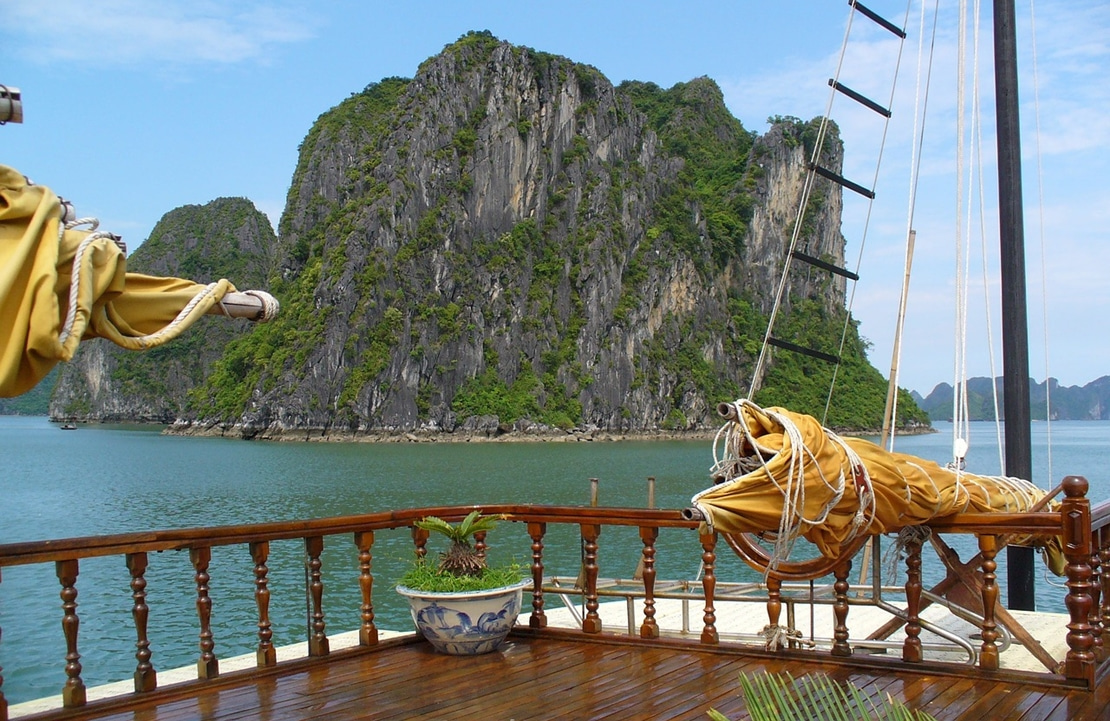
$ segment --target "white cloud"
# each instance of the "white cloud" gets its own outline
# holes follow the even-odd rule
[[[37,0],[0,0],[0,10],[9,29],[0,31],[44,63],[76,61],[93,65],[130,65],[149,64],[176,66],[198,63],[229,64],[247,61],[265,62],[274,46],[306,40],[314,34],[316,24],[307,6],[292,4],[277,5],[246,1],[234,2],[167,0],[154,3],[141,0]]]

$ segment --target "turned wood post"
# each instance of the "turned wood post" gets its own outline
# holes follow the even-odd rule
[[[978,544],[982,558],[983,585],[981,591],[983,607],[983,620],[981,626],[982,641],[979,662],[980,668],[987,670],[999,670],[999,652],[997,642],[1000,634],[997,630],[996,611],[999,595],[996,573],[997,565],[995,559],[998,549],[998,538],[994,535],[987,534],[978,536]]]
[[[907,554],[906,560],[907,572],[907,579],[905,585],[905,590],[907,602],[907,618],[905,630],[906,637],[903,645],[903,661],[914,663],[923,661],[923,650],[920,638],[921,628],[920,619],[922,588],[921,572],[922,562],[921,554],[922,548],[922,541],[916,537],[912,537],[907,540],[905,547]]]
[[[529,619],[529,627],[534,628],[545,628],[547,624],[547,618],[544,611],[545,601],[543,591],[544,568],[543,557],[544,546],[543,541],[546,531],[546,522],[528,522],[527,527],[531,541],[532,561],[531,568],[533,583],[533,589],[532,612]]]
[[[485,540],[488,532],[486,531],[479,531],[474,534],[475,543],[474,547],[476,555],[484,561],[486,559],[488,547]]]
[[[639,527],[639,534],[644,547],[642,552],[640,573],[644,586],[644,619],[640,628],[640,634],[642,638],[653,639],[659,637],[659,628],[655,618],[656,612],[655,608],[654,587],[657,573],[655,567],[655,543],[657,539],[659,530],[657,527]]]
[[[852,649],[848,642],[849,636],[849,631],[846,623],[849,611],[848,596],[847,596],[850,585],[847,579],[852,565],[851,558],[846,558],[834,568],[834,603],[833,610],[835,622],[834,631],[834,641],[831,651],[832,656],[847,657],[852,656]]]
[[[269,606],[271,594],[268,588],[268,569],[269,541],[260,541],[249,543],[249,550],[254,563],[255,589],[254,595],[258,613],[257,632],[259,641],[256,651],[256,666],[261,667],[276,665],[276,650],[272,642],[272,624],[269,617]]]
[[[1093,639],[1089,622],[1093,600],[1090,593],[1092,572],[1089,562],[1092,550],[1092,541],[1090,507],[1086,494],[1088,490],[1088,480],[1079,476],[1067,476],[1062,483],[1065,495],[1060,511],[1063,519],[1063,550],[1067,561],[1066,572],[1068,593],[1064,601],[1069,613],[1067,641],[1069,648],[1065,658],[1064,669],[1066,678],[1084,680],[1089,688],[1093,688],[1095,679],[1095,659],[1092,651]]]
[[[148,564],[148,556],[146,552],[126,553],[126,566],[131,577],[130,584],[133,602],[132,615],[136,630],[136,655],[137,664],[134,676],[134,687],[136,692],[147,692],[157,688],[156,672],[150,661],[152,656],[148,634],[148,623],[149,609],[146,603],[146,585],[145,574]]]
[[[716,584],[715,567],[715,548],[717,540],[716,531],[707,533],[699,533],[699,538],[703,551],[702,555],[703,571],[702,585],[705,598],[705,606],[703,618],[703,628],[700,641],[705,644],[719,644],[719,636],[715,623],[715,588]]]
[[[1092,636],[1092,652],[1096,662],[1101,662],[1106,656],[1102,634],[1103,628],[1101,611],[1102,591],[1101,577],[1102,573],[1102,562],[1098,540],[1100,534],[1092,532],[1092,549],[1089,564],[1092,570],[1092,576],[1090,588],[1090,593],[1092,600],[1088,623],[1090,627]]]
[[[1101,646],[1101,656],[1097,660],[1101,662],[1110,656],[1110,635],[1105,633],[1110,622],[1110,527],[1102,527],[1098,533],[1098,554],[1100,562],[1100,570],[1098,578],[1101,594],[1101,599],[1099,617],[1099,623]]]
[[[203,679],[215,678],[219,675],[218,660],[214,653],[215,644],[211,627],[211,619],[212,601],[209,594],[210,577],[208,571],[211,558],[211,549],[208,547],[190,548],[190,560],[195,570],[195,581],[197,592],[196,608],[200,625],[199,643],[200,653],[197,664],[198,678]]]
[[[361,599],[360,613],[361,621],[359,636],[359,642],[361,646],[377,645],[379,638],[379,634],[374,621],[375,617],[373,606],[372,589],[373,585],[372,566],[372,548],[374,541],[374,532],[370,531],[354,532],[354,541],[358,550],[359,566],[360,571],[359,580]]]
[[[427,554],[427,542],[431,532],[416,526],[411,526],[411,533],[415,549],[415,552],[418,559],[425,559]]]
[[[775,576],[768,576],[766,580],[767,594],[766,608],[768,617],[768,626],[772,627],[776,627],[780,625],[780,620],[782,607],[781,594],[781,588],[782,580]]]
[[[62,692],[63,706],[67,708],[84,706],[86,702],[86,689],[80,674],[82,667],[77,647],[79,620],[77,613],[77,594],[76,583],[79,572],[78,559],[56,561],[56,574],[62,587],[60,594],[63,611],[62,625],[67,649],[65,671],[67,678]]]
[[[587,633],[600,633],[602,629],[602,622],[598,612],[599,604],[597,588],[597,581],[599,572],[598,559],[598,540],[602,526],[594,524],[580,524],[585,553],[584,560],[586,611],[586,615],[583,621],[583,631]]]
[[[310,635],[308,645],[310,656],[325,656],[329,654],[329,642],[325,632],[325,618],[322,606],[323,595],[322,568],[321,556],[324,544],[322,536],[305,537],[306,559],[306,567],[308,579],[308,589],[311,601]]]

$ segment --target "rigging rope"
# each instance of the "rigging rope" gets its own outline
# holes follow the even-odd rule
[[[1037,162],[1038,220],[1038,241],[1041,264],[1042,314],[1042,325],[1045,371],[1045,398],[1047,446],[1047,478],[1054,478],[1052,458],[1052,395],[1050,367],[1049,322],[1047,303],[1046,246],[1045,240],[1044,205],[1044,190],[1041,145],[1041,136],[1039,90],[1038,57],[1036,40],[1037,30],[1034,0],[1030,0],[1030,14],[1034,101],[1034,114],[1035,128],[1034,133],[1035,153]]]
[[[836,96],[855,16],[855,2],[850,0],[848,18],[835,72],[832,80],[824,114],[821,118],[810,160],[810,169],[806,175],[785,260],[763,340],[752,375],[747,397],[753,399],[759,389],[768,359],[772,333],[782,307],[790,271],[791,257],[800,242],[805,214],[817,177],[816,166],[826,139],[834,101]],[[846,301],[846,311],[837,352],[838,358],[843,354],[851,325],[851,312],[855,300],[856,284],[853,280]],[[874,202],[872,196],[865,213],[855,268],[857,277],[865,248]],[[872,189],[877,183],[891,118],[888,113],[883,125],[872,183]],[[893,104],[904,45],[904,33],[898,46],[887,107]],[[834,367],[825,403],[825,407],[821,422],[826,422],[840,365],[838,361]],[[907,0],[906,10],[903,27],[908,19],[912,0]]]
[[[974,475],[946,469],[931,461],[904,454],[891,453],[861,438],[843,438],[819,424],[815,418],[780,408],[763,408],[744,398],[723,408],[730,422],[719,431],[713,445],[715,485],[695,495],[692,501],[713,531],[729,534],[757,534],[772,546],[763,572],[782,571],[800,536],[814,544],[825,558],[836,558],[860,536],[892,532],[936,518],[966,512],[1023,512],[1031,510],[1046,494],[1027,480],[1003,476]]]
[[[925,3],[921,3],[918,38],[918,52],[913,123],[913,133],[911,137],[911,154],[906,233],[907,243],[902,293],[904,298],[908,293],[909,278],[913,255],[915,208],[923,154],[924,134],[936,41],[939,0],[935,0],[928,63],[924,62],[925,32],[926,18]],[[901,345],[897,342],[892,352],[892,378],[888,381],[897,388],[901,354]],[[897,416],[897,395],[896,391],[886,412],[892,429]],[[901,338],[904,330],[905,313],[903,307],[896,325],[896,338]],[[888,436],[881,439],[881,444],[894,451],[894,435],[892,431]]]

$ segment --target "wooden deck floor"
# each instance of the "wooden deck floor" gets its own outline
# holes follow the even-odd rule
[[[436,654],[424,642],[400,644],[374,651],[340,652],[327,661],[305,661],[266,675],[231,673],[206,685],[200,692],[167,687],[127,709],[97,705],[78,712],[61,711],[24,719],[95,719],[143,721],[247,721],[387,719],[514,719],[707,719],[706,712],[714,707],[733,720],[748,718],[738,689],[738,674],[789,670],[794,676],[815,672],[858,685],[870,694],[890,694],[932,714],[939,720],[976,719],[1036,721],[1044,719],[1110,719],[1110,684],[1105,683],[1094,693],[964,676],[911,674],[837,664],[817,664],[731,652],[630,644],[615,644],[523,636],[513,636],[502,651],[478,657],[460,658]]]

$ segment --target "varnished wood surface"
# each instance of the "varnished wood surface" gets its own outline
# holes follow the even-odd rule
[[[103,719],[115,721],[243,721],[439,719],[480,720],[571,719],[705,719],[707,710],[714,707],[733,720],[748,719],[739,690],[738,675],[766,672],[823,673],[838,681],[851,681],[873,696],[891,695],[934,715],[938,720],[973,719],[1036,721],[1044,719],[1110,719],[1110,685],[1104,682],[1095,692],[1044,687],[956,675],[927,675],[873,670],[841,664],[817,664],[739,654],[639,645],[623,645],[514,635],[501,651],[478,657],[453,657],[437,654],[422,642],[310,661],[282,671],[222,678],[186,695],[168,687],[125,710],[96,707],[24,718],[31,719]]]

